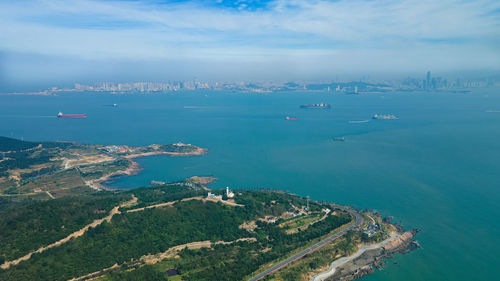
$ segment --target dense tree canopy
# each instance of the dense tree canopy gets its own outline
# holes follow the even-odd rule
[[[218,244],[211,248],[196,250],[184,250],[179,253],[180,258],[172,261],[185,280],[241,280],[264,264],[286,256],[295,249],[305,245],[314,239],[319,238],[351,220],[351,216],[343,212],[335,216],[331,215],[301,231],[289,235],[278,224],[258,221],[256,231],[249,231],[240,227],[243,222],[271,215],[278,215],[306,205],[306,199],[281,192],[265,191],[237,191],[236,201],[245,207],[234,206],[198,200],[181,201],[169,206],[127,213],[124,208],[121,214],[115,215],[109,223],[105,222],[89,230],[82,236],[62,245],[34,255],[29,259],[0,273],[0,280],[66,280],[104,269],[116,264],[125,266],[135,264],[141,256],[164,252],[171,247],[197,241],[222,241],[231,242],[241,238],[253,238],[255,241],[245,241],[229,244]],[[195,186],[179,183],[113,193],[99,193],[92,195],[32,203],[16,210],[10,209],[3,211],[0,220],[2,235],[0,242],[1,251],[9,260],[41,245],[45,245],[75,230],[97,217],[103,217],[113,206],[130,199],[132,193],[138,198],[137,204],[128,209],[191,197],[204,193]],[[106,280],[166,280],[161,265],[109,273]],[[324,207],[312,201],[309,207],[317,211]]]

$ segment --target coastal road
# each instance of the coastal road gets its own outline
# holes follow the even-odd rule
[[[330,236],[321,241],[316,244],[285,260],[273,266],[261,273],[248,280],[251,281],[256,281],[261,279],[268,275],[273,273],[277,271],[291,263],[300,259],[306,255],[311,253],[324,246],[334,240],[342,236],[351,230],[359,226],[363,223],[363,219],[361,215],[354,211],[349,209],[341,208],[336,208],[345,211],[349,213],[355,217],[356,221],[353,225]]]

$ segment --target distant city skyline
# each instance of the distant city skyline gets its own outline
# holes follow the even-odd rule
[[[84,81],[150,81],[203,79],[231,81],[238,80],[331,80],[337,76],[353,80],[362,75],[378,78],[414,76],[430,69],[437,73],[500,73],[500,2],[492,0],[464,1],[449,0],[437,1],[368,1],[364,0],[314,1],[297,0],[235,1],[104,1],[84,0],[50,1],[20,0],[0,2],[0,91],[48,87],[55,84],[68,85]]]
[[[319,91],[343,94],[359,94],[413,91],[437,91],[468,92],[470,88],[500,87],[500,77],[492,76],[473,79],[469,78],[433,76],[428,70],[424,76],[408,77],[403,79],[387,80],[376,80],[363,77],[357,80],[347,80],[303,81],[296,80],[292,81],[206,81],[197,79],[185,80],[151,81],[120,82],[106,81],[87,83],[76,83],[70,87],[60,86],[52,86],[46,89],[37,89],[33,91],[2,93],[6,94],[50,95],[55,93],[72,92],[102,92],[125,93],[164,93],[181,91],[206,90],[227,90],[231,91],[265,93],[288,91]]]

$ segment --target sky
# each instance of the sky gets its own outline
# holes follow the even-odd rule
[[[0,89],[62,85],[77,82],[106,81],[159,81],[196,79],[209,81],[294,80],[334,80],[339,77],[354,77],[364,75],[423,75],[428,69],[436,73],[448,73],[464,71],[500,71],[500,0],[346,0],[326,1],[306,0],[172,1],[147,0],[143,1],[48,0],[1,0],[0,5]]]

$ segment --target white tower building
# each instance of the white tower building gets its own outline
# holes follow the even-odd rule
[[[234,193],[228,189],[230,188],[228,187],[226,187],[226,195],[228,198],[232,198],[234,197]]]

